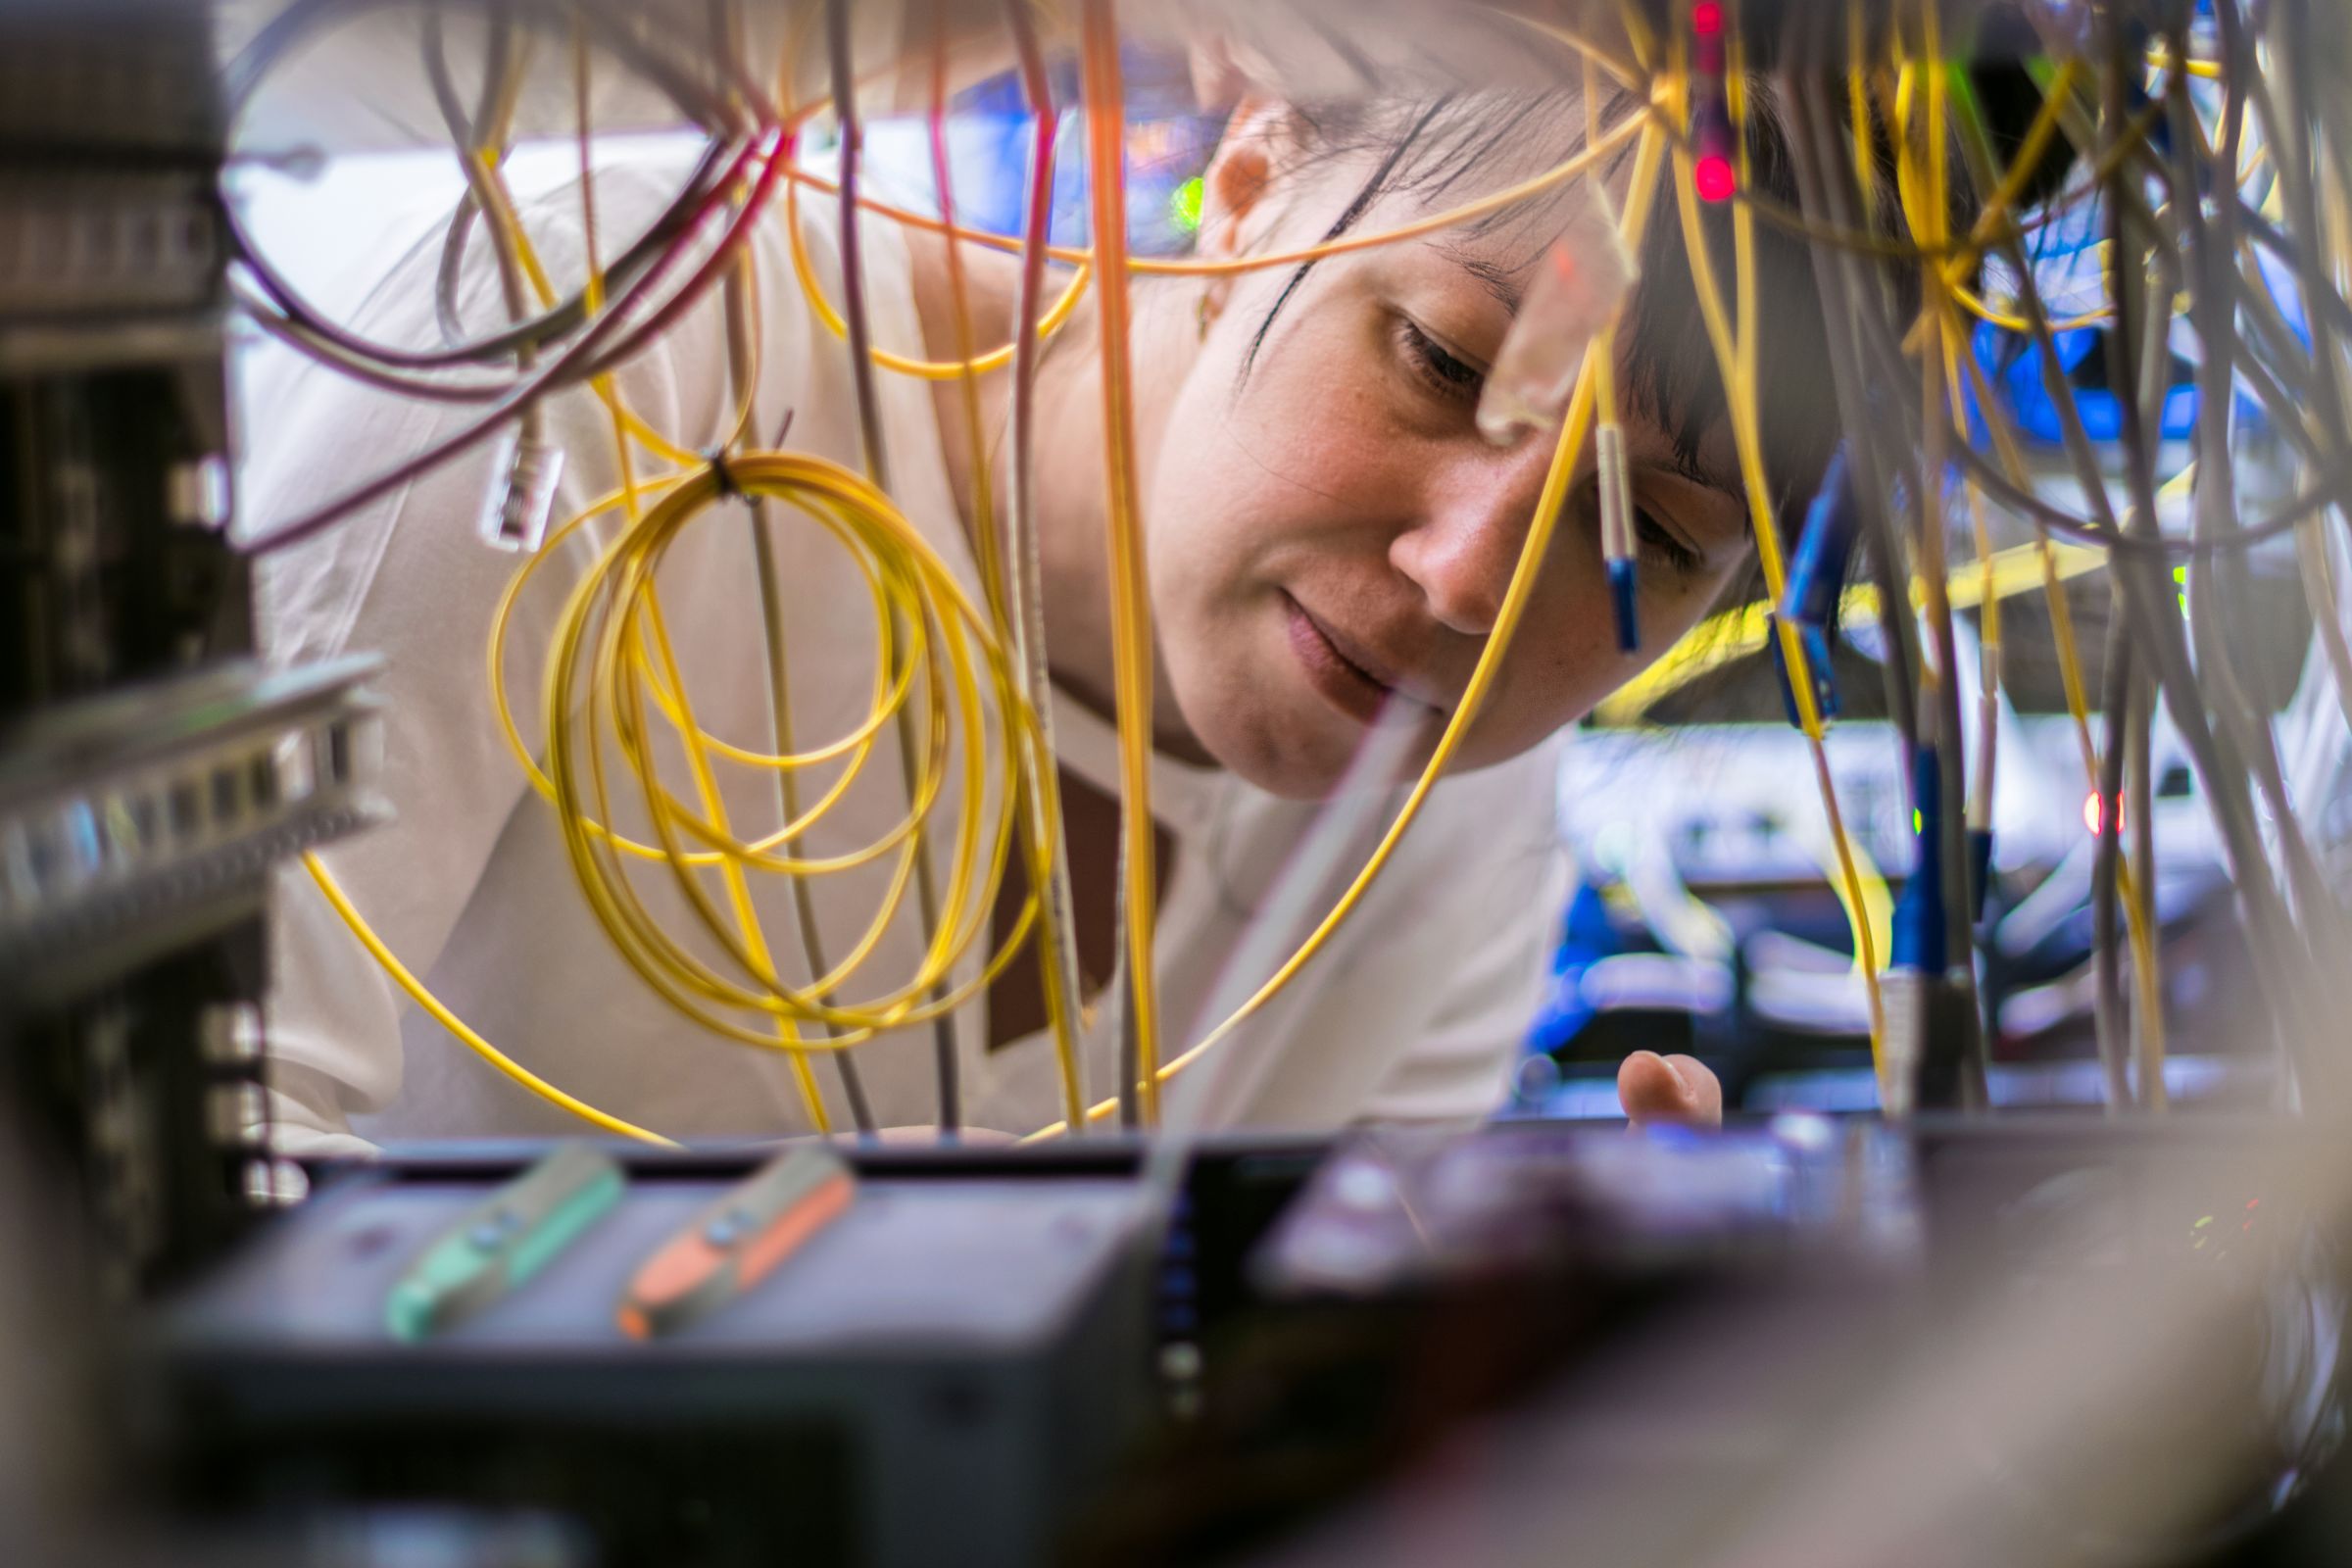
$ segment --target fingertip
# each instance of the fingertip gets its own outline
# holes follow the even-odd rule
[[[1634,1121],[1687,1114],[1696,1108],[1690,1083],[1672,1061],[1656,1053],[1644,1050],[1631,1053],[1621,1064],[1617,1080],[1622,1110]]]
[[[1720,1124],[1722,1117],[1722,1084],[1711,1068],[1696,1058],[1687,1054],[1678,1054],[1665,1058],[1666,1064],[1675,1075],[1683,1090],[1682,1113],[1697,1121],[1709,1124]]]

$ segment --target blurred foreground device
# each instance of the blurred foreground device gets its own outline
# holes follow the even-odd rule
[[[616,1563],[1013,1564],[1040,1561],[1146,1416],[1151,1345],[1136,1185],[1116,1179],[873,1179],[762,1276],[649,1342],[627,1334],[616,1316],[650,1258],[739,1192],[758,1158],[632,1158],[628,1194],[525,1280],[425,1342],[406,1343],[387,1328],[384,1301],[413,1260],[512,1174],[513,1165],[460,1171],[391,1167],[352,1177],[286,1216],[171,1310],[160,1336],[181,1498],[197,1510],[414,1500],[547,1510],[580,1520]],[[816,1191],[847,1190],[848,1172],[825,1153],[824,1166]]]
[[[1382,1568],[1434,1561],[1901,1564],[2313,1565],[2341,1561],[2347,1272],[2340,1134],[2218,1116],[2160,1125],[2052,1116],[1886,1126],[1804,1117],[1664,1141],[1554,1124],[1462,1136],[1361,1134],[1341,1141],[1264,1241],[1252,1270],[1266,1295],[1246,1336],[1209,1353],[1212,1375],[1196,1442],[1163,1459],[1162,1492],[1217,1495],[1236,1515],[1308,1522],[1242,1560],[1267,1568]]]
[[[848,1166],[829,1148],[810,1146],[788,1151],[694,1216],[654,1252],[631,1279],[616,1312],[622,1330],[639,1340],[684,1332],[750,1292],[848,1209],[855,1197],[856,1181]]]
[[[460,1325],[525,1284],[615,1207],[625,1192],[625,1176],[609,1153],[583,1142],[562,1145],[463,1215],[429,1244],[389,1291],[385,1303],[386,1326],[396,1339],[422,1340]]]
[[[234,1240],[251,1212],[299,1179],[259,1147],[264,899],[274,862],[374,817],[364,662],[272,673],[255,662],[247,565],[229,545],[232,459],[224,368],[228,246],[218,198],[224,131],[215,73],[212,8],[167,0],[21,0],[0,10],[0,1057],[41,1141],[70,1167],[118,1296],[186,1273]]]

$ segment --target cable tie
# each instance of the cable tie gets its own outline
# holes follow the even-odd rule
[[[715,477],[718,495],[723,498],[749,499],[736,477],[722,445],[708,450],[702,455]]]

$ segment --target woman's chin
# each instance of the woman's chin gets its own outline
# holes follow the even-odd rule
[[[1316,715],[1304,716],[1252,705],[1246,712],[1229,707],[1218,710],[1217,723],[1194,726],[1194,734],[1221,766],[1254,787],[1281,799],[1310,801],[1327,798],[1340,785],[1363,731],[1348,737],[1337,733],[1339,726]]]

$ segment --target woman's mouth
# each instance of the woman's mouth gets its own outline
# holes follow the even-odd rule
[[[1347,657],[1324,627],[1286,591],[1277,590],[1286,619],[1289,644],[1310,686],[1329,705],[1346,716],[1364,725],[1376,724],[1396,694],[1395,690]]]

